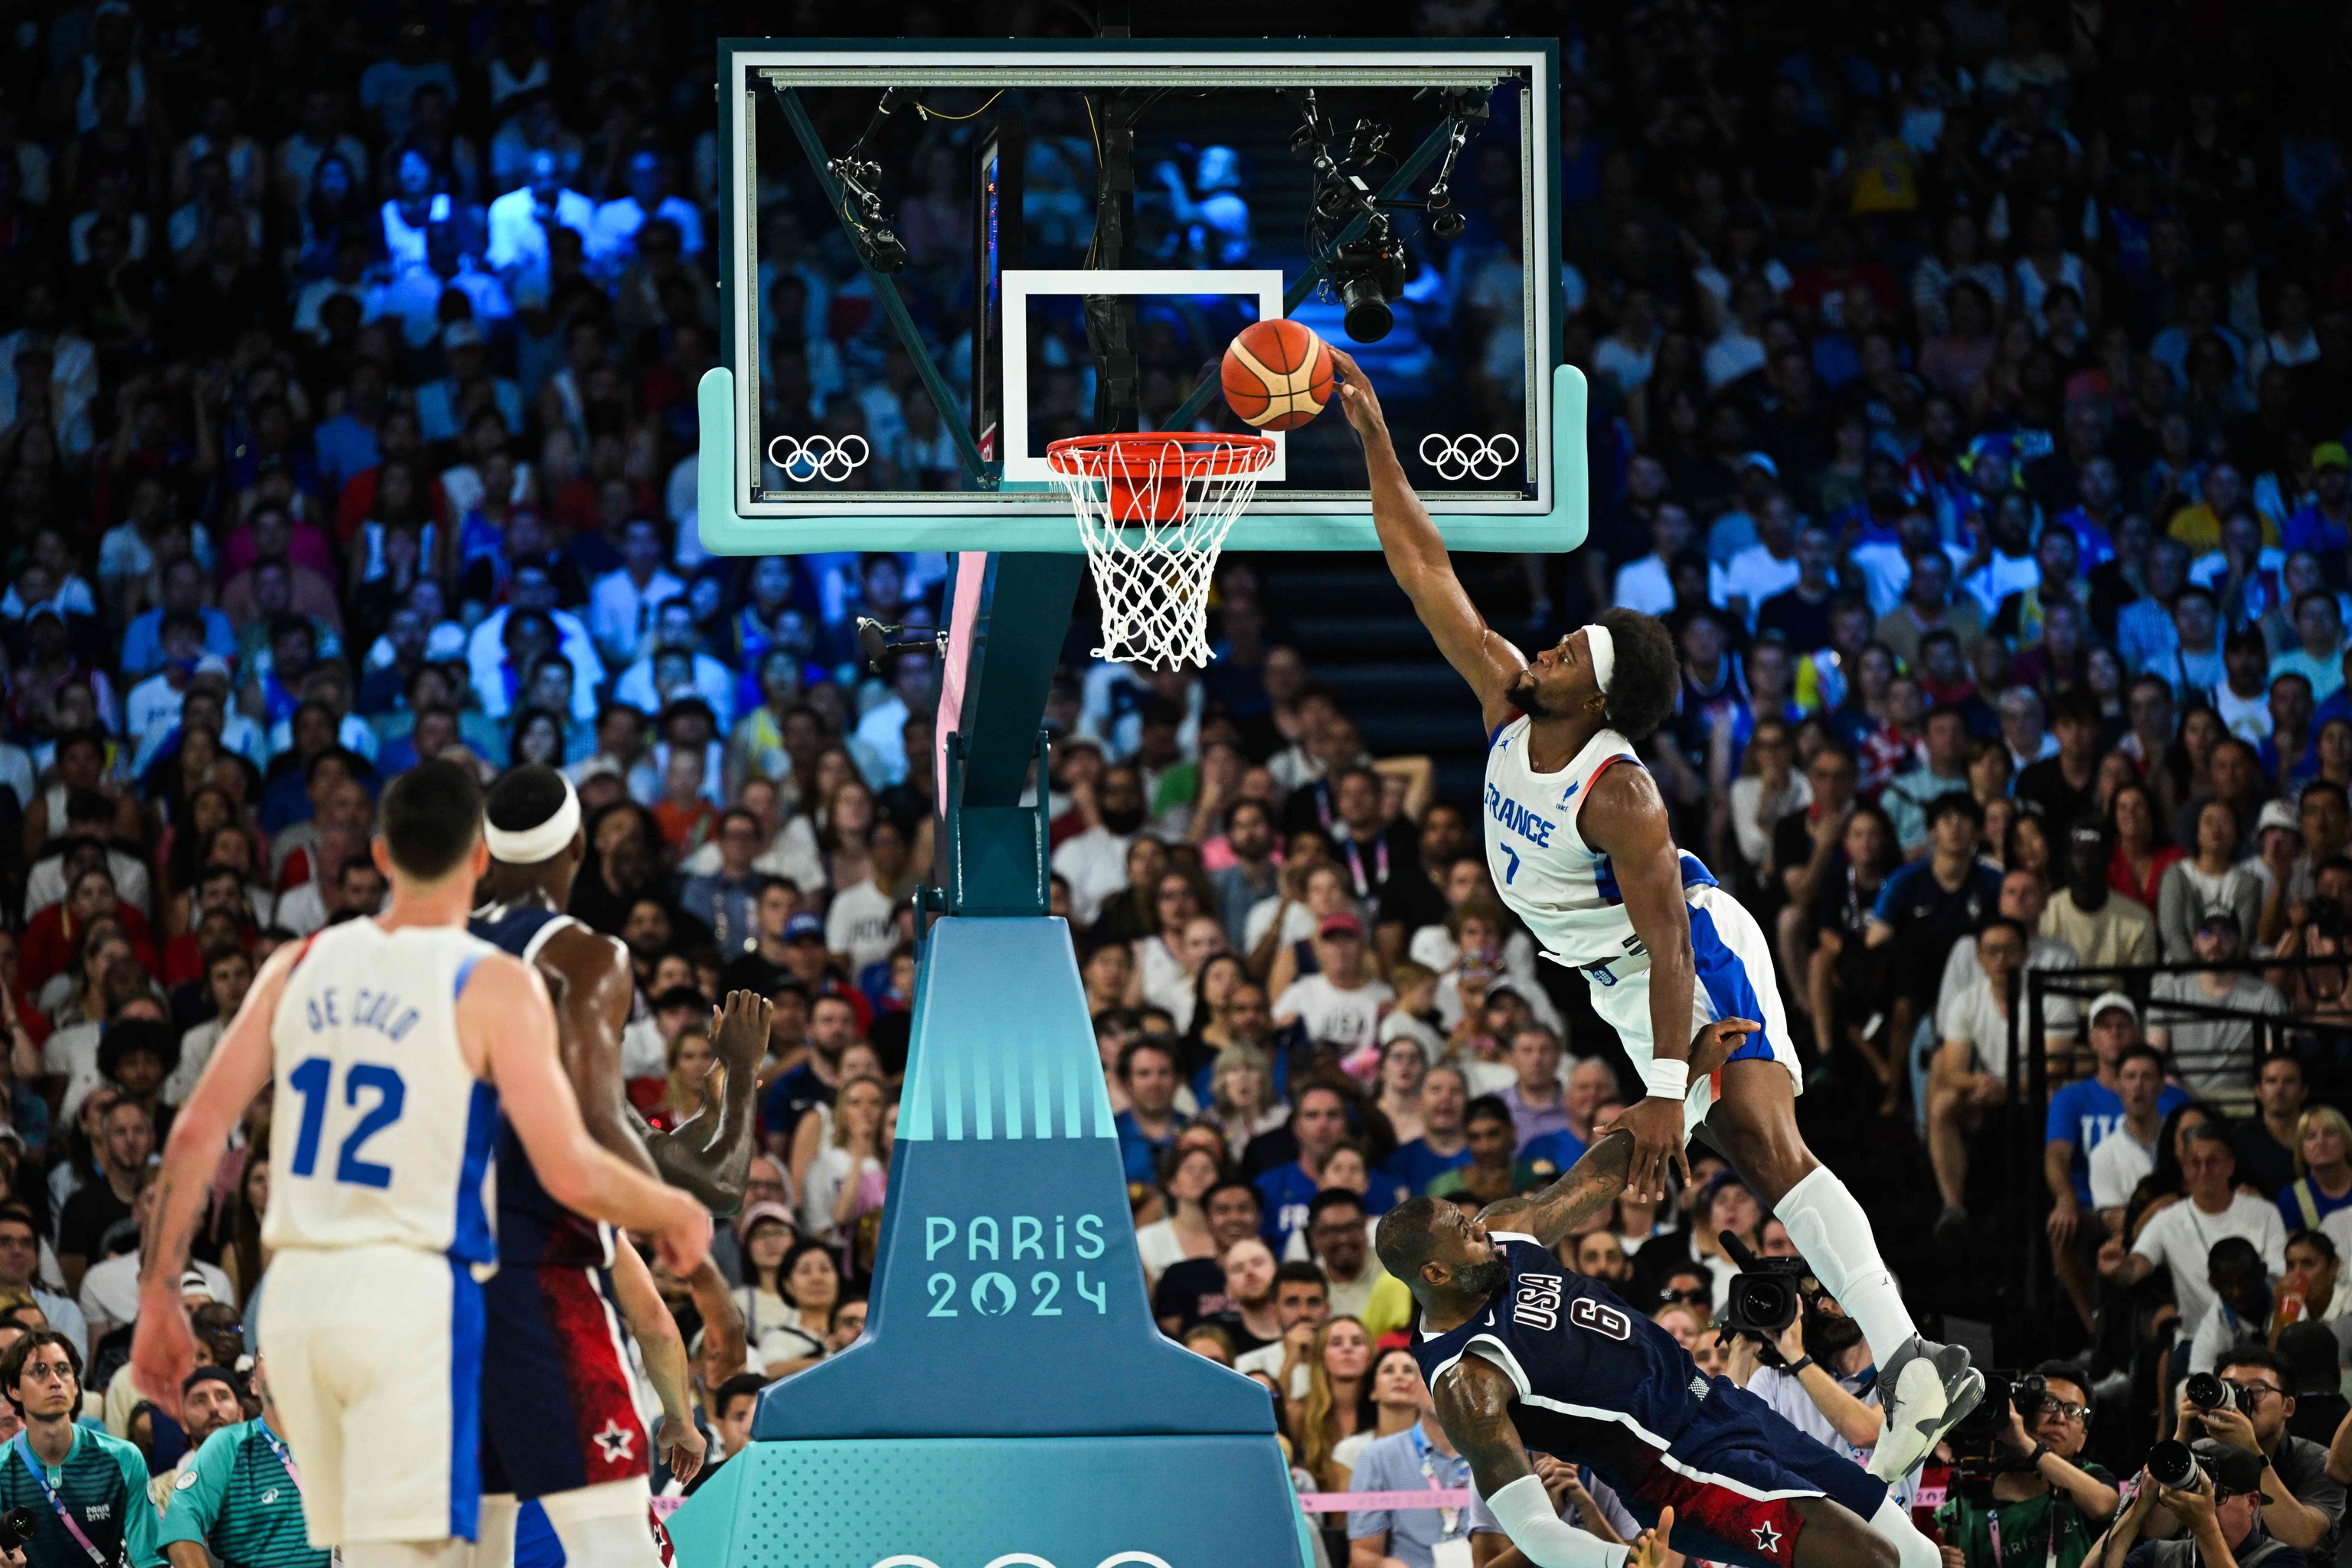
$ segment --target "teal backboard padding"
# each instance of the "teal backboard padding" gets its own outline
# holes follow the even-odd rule
[[[752,1444],[672,1517],[668,1526],[681,1568],[1304,1568],[1301,1521],[1280,1454],[1266,1438],[1109,1438],[807,1441]],[[1031,1369],[1041,1388],[1061,1383],[1051,1367]]]
[[[735,510],[735,397],[733,371],[722,365],[706,372],[698,384],[698,527],[704,550],[719,555],[795,554],[831,551],[989,551],[1076,553],[1083,549],[1075,515],[1058,492],[1030,498],[1013,486],[995,500],[975,492],[968,507],[951,504],[900,510],[877,504],[848,514],[745,518]],[[1589,531],[1589,481],[1584,455],[1589,389],[1576,366],[1554,367],[1552,411],[1555,474],[1550,512],[1539,516],[1470,514],[1436,510],[1432,515],[1451,548],[1474,552],[1564,552],[1581,546]],[[1302,513],[1244,510],[1224,544],[1227,551],[1367,551],[1380,548],[1369,510]]]

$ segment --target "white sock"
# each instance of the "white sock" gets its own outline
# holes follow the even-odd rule
[[[1874,1530],[1894,1544],[1897,1550],[1900,1568],[1940,1568],[1941,1556],[1936,1546],[1916,1527],[1908,1512],[1898,1505],[1893,1496],[1889,1495],[1868,1522]]]
[[[1785,1194],[1774,1211],[1785,1226],[1795,1247],[1832,1297],[1859,1324],[1879,1366],[1885,1367],[1899,1347],[1917,1331],[1878,1251],[1869,1220],[1844,1184],[1825,1165],[1819,1165]]]

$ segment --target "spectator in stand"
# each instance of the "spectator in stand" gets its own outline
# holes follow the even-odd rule
[[[1154,1181],[1160,1162],[1174,1146],[1177,1135],[1190,1121],[1173,1108],[1178,1084],[1176,1042],[1166,1036],[1150,1036],[1128,1044],[1119,1055],[1117,1070],[1129,1103],[1114,1119],[1127,1178],[1132,1187],[1149,1187]]]
[[[2136,900],[2113,891],[2108,876],[2115,851],[2104,826],[2094,817],[2076,821],[2065,833],[2064,884],[2052,896],[2040,921],[2040,933],[2068,943],[2084,966],[2095,968],[2155,963],[2158,955],[2154,918],[2147,907]]]
[[[1956,792],[1939,795],[1927,806],[1927,825],[1933,849],[1927,860],[1907,865],[1887,879],[1872,911],[1864,942],[1873,951],[1892,945],[1893,989],[1892,1037],[1902,1042],[1934,1006],[1945,961],[1955,942],[1976,930],[1999,901],[2000,872],[1978,860],[1973,851],[1984,815],[1971,795]]]
[[[2228,905],[2211,905],[2200,917],[2194,939],[2195,958],[2211,967],[2188,974],[2158,974],[2152,979],[2147,1037],[2153,1047],[2170,1054],[2177,1075],[2189,1092],[2202,1098],[2244,1094],[2253,1087],[2258,1063],[2273,1037],[2256,1019],[2286,1013],[2284,998],[2258,976],[2230,968],[2245,952],[2235,910]]]
[[[2162,1127],[2168,1112],[2164,1096],[2172,1095],[2174,1106],[2188,1103],[2179,1089],[2164,1083],[2162,1057],[2148,1046],[2134,1045],[2126,1049],[2115,1070],[2115,1094],[2122,1107],[2122,1115],[2101,1140],[2090,1156],[2090,1202],[2099,1225],[2084,1238],[2095,1244],[2124,1232],[2123,1217],[2135,1192],[2156,1172]],[[2122,1013],[2119,994],[2110,994],[2105,1012],[2110,1022]]]
[[[2273,1276],[2284,1272],[2284,1230],[2277,1208],[2267,1201],[2232,1189],[2236,1160],[2222,1129],[2207,1121],[2181,1130],[2179,1163],[2185,1198],[2151,1216],[2127,1248],[2124,1239],[2111,1237],[2101,1247],[2098,1267],[2102,1276],[2127,1288],[2162,1268],[2168,1272],[2184,1325],[2200,1323],[2214,1305],[2215,1295],[2207,1279],[2207,1257],[2215,1242],[2234,1235],[2252,1243]]]
[[[2335,1106],[2320,1105],[2305,1111],[2299,1121],[2295,1137],[2294,1180],[2279,1191],[2276,1201],[2284,1222],[2290,1230],[2316,1230],[2331,1214],[2352,1208],[2352,1124]],[[2292,1064],[2293,1058],[2279,1058],[2274,1062]],[[2266,1077],[2273,1062],[2264,1062]]]
[[[2241,1174],[2266,1193],[2283,1193],[2297,1173],[2301,1150],[2301,1120],[2309,1096],[2302,1061],[2291,1053],[2283,1051],[2267,1056],[2261,1064],[2255,1087],[2256,1114],[2239,1122],[2233,1131]]]

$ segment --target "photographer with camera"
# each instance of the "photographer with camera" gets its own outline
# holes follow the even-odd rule
[[[1842,1455],[1865,1466],[1884,1426],[1872,1355],[1861,1330],[1811,1274],[1779,1276],[1745,1272],[1732,1280],[1726,1331],[1730,1352],[1727,1374],[1801,1430]],[[1794,1290],[1787,1307],[1776,1307],[1759,1326],[1745,1309],[1755,1302],[1757,1280],[1769,1279],[1780,1291]],[[1790,1314],[1775,1328],[1769,1324],[1785,1310]],[[1727,1233],[1727,1247],[1737,1242]]]
[[[2263,1466],[2260,1473],[2263,1522],[2268,1532],[2289,1545],[2331,1558],[2346,1500],[2346,1489],[2328,1475],[2326,1447],[2287,1432],[2287,1422],[2294,1408],[2290,1368],[2276,1352],[2259,1343],[2244,1343],[2227,1352],[2215,1373],[2193,1374],[2184,1383],[2176,1411],[2176,1437],[2187,1443],[2206,1436],[2253,1456]]]
[[[2311,1568],[2305,1552],[2265,1532],[2263,1517],[2263,1471],[2258,1456],[2214,1439],[2201,1439],[2184,1449],[2178,1444],[2159,1444],[2133,1484],[2137,1492],[2096,1549],[2089,1568]],[[2153,1477],[2168,1460],[2188,1471],[2182,1485],[2167,1486]],[[2168,1511],[2186,1531],[2172,1539],[2140,1539],[2152,1530],[2162,1530]]]
[[[2088,1439],[2090,1379],[2082,1368],[2064,1362],[2048,1362],[2013,1382],[1989,1372],[1987,1399],[1948,1438],[1960,1461],[1949,1499],[1937,1512],[1945,1568],[2013,1568],[2039,1558],[2050,1568],[2079,1568],[2094,1549],[2097,1532],[2118,1508],[2118,1490],[2104,1468],[2076,1462]]]

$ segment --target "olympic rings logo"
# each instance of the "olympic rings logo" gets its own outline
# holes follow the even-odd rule
[[[845,479],[870,458],[870,447],[865,437],[853,432],[837,441],[820,434],[803,440],[788,435],[776,437],[767,447],[768,461],[796,483],[819,478],[836,482]],[[856,448],[855,456],[851,455],[852,443]]]
[[[1521,448],[1517,438],[1507,433],[1489,438],[1472,434],[1454,438],[1433,432],[1423,437],[1418,449],[1423,461],[1433,468],[1440,479],[1451,481],[1472,477],[1483,481],[1496,479],[1519,458]]]
[[[1147,1552],[1127,1551],[1106,1557],[1095,1568],[1123,1568],[1127,1564],[1136,1568],[1172,1568],[1164,1559]],[[983,1568],[1055,1568],[1055,1564],[1040,1556],[1014,1551],[992,1559]],[[909,1553],[893,1555],[873,1563],[873,1568],[940,1568],[939,1564],[923,1556]]]

